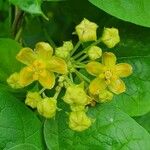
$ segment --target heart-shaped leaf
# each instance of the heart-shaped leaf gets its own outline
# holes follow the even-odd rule
[[[148,27],[150,27],[150,20],[147,18],[150,18],[150,10],[149,12],[150,6],[150,1],[146,0],[135,0],[137,1],[129,0],[124,1],[122,0],[113,1],[107,0],[89,0],[90,2],[99,8],[112,15],[120,19],[134,23],[140,25]]]
[[[115,149],[130,149],[143,150],[150,149],[150,145],[149,140],[150,140],[150,136],[146,130],[139,125],[132,119],[126,114],[124,113],[120,110],[114,107],[106,105],[102,105],[104,106],[99,106],[90,110],[89,114],[94,118],[96,119],[96,120],[91,127],[87,130],[80,133],[75,132],[68,128],[68,116],[63,112],[58,113],[56,119],[51,120],[47,120],[45,123],[44,130],[45,140],[47,145],[49,149],[57,150],[68,149],[74,149],[79,150],[84,149],[88,150],[93,149],[100,149],[104,150]]]

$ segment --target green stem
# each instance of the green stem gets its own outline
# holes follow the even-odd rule
[[[79,58],[79,57],[85,53],[83,50],[81,51],[74,56],[72,57],[75,59]]]
[[[94,46],[100,43],[101,42],[101,38],[98,39],[98,40],[94,42],[89,46],[84,49],[76,55],[75,54],[74,59],[76,59],[80,57],[84,52],[85,54],[86,49],[87,50],[92,46]]]
[[[78,41],[74,48],[71,52],[71,57],[80,46],[81,42],[79,41]]]
[[[77,61],[81,62],[82,61],[88,57],[88,55],[86,54],[81,57],[82,58],[77,59]]]
[[[72,73],[69,73],[69,75],[71,82],[73,82],[73,78]]]
[[[42,94],[45,90],[45,88],[42,88],[39,92],[39,94]]]
[[[44,27],[43,29],[43,33],[44,31],[45,36],[52,47],[55,48],[56,46],[54,42],[51,38],[47,32],[47,31]]]
[[[23,26],[22,28],[21,26],[17,33],[15,37],[15,40],[18,41],[19,41],[21,35],[23,30]]]
[[[77,70],[75,68],[75,72],[78,77],[81,78],[87,82],[90,83],[90,79],[89,79]]]
[[[58,85],[56,88],[56,92],[54,96],[52,97],[55,99],[57,99],[61,91],[62,88],[63,87]]]

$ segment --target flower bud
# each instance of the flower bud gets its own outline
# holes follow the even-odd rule
[[[121,41],[120,40],[118,29],[114,28],[104,28],[104,31],[101,39],[104,44],[109,48],[112,48]]]
[[[90,48],[87,53],[90,59],[93,60],[100,58],[102,54],[102,49],[97,46],[94,46],[90,47]]]
[[[73,48],[73,45],[71,41],[67,41],[63,43],[63,46],[56,48],[55,51],[56,56],[57,56],[64,59],[68,57],[70,53],[70,52]]]
[[[54,117],[56,113],[57,105],[56,106],[57,101],[53,98],[47,98],[49,97],[45,98],[41,101],[38,103],[37,108],[38,111],[40,115],[44,116],[46,118],[50,118]]]
[[[75,29],[76,29],[76,32],[78,36],[80,41],[83,42],[93,41],[97,40],[96,29],[97,31],[98,25],[93,22],[91,22],[88,20],[84,18],[82,22],[78,25],[77,25]]]
[[[113,96],[113,93],[109,92],[111,91],[106,90],[102,90],[99,94],[99,101],[100,103],[104,103],[112,100]]]
[[[90,118],[88,117],[84,111],[74,111],[70,113],[69,118],[69,127],[73,130],[80,132],[87,129],[91,126],[91,122],[92,123]]]
[[[37,105],[42,99],[39,93],[37,92],[30,92],[30,90],[27,94],[25,101],[25,104],[29,106],[34,109],[35,107],[36,109]]]
[[[64,98],[63,98],[65,102],[71,105],[73,104],[80,105],[84,105],[88,104],[88,99],[89,101],[88,97],[85,92],[84,89],[81,84],[77,85],[72,85],[68,87],[67,88]]]
[[[20,74],[16,72],[14,73],[7,79],[7,83],[13,88],[15,89],[22,88],[24,87],[20,84]]]

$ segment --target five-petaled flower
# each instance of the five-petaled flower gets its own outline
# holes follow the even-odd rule
[[[96,76],[96,78],[91,82],[89,86],[89,90],[91,94],[96,95],[100,93],[102,91],[107,88],[111,91],[116,94],[119,94],[125,91],[126,89],[124,82],[119,78],[121,77],[125,77],[129,76],[132,72],[132,66],[126,63],[122,63],[116,64],[116,57],[113,53],[109,52],[105,52],[102,57],[102,64],[98,62],[94,61],[88,63],[86,67],[86,70],[92,75]]]
[[[52,56],[53,52],[53,48],[47,43],[43,42],[38,42],[40,43],[37,43],[34,52],[32,49],[28,48],[22,48],[20,52],[18,54],[16,58],[19,61],[26,65],[20,72],[20,76],[19,81],[21,85],[26,86],[37,80],[44,88],[49,89],[53,88],[53,87],[55,83],[55,77],[54,72],[58,73],[63,74],[67,73],[67,66],[64,60],[58,57],[54,56]]]

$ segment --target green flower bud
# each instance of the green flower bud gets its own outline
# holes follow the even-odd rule
[[[23,86],[21,85],[19,81],[20,79],[20,74],[16,72],[14,73],[7,79],[7,83],[13,88],[16,89],[23,88]]]
[[[111,92],[107,90],[104,90],[100,92],[99,95],[99,101],[100,103],[104,103],[112,100],[113,96],[113,92],[112,94]]]
[[[90,59],[93,60],[100,58],[102,55],[102,49],[97,46],[93,46],[91,47],[90,47],[87,53]]]
[[[73,130],[80,132],[87,129],[91,126],[91,122],[92,123],[90,118],[88,117],[84,111],[74,111],[70,113],[69,118],[69,127]]]
[[[47,98],[49,97],[45,98],[41,101],[38,103],[37,108],[38,111],[40,115],[44,116],[46,118],[50,118],[54,117],[56,113],[57,105],[56,106],[57,101],[53,98]]]
[[[84,89],[81,84],[77,85],[72,85],[68,87],[67,88],[64,98],[63,98],[65,102],[71,105],[75,104],[78,105],[84,105],[88,104],[89,100],[88,97],[85,92]]]
[[[104,44],[109,48],[112,48],[121,41],[120,40],[118,29],[114,28],[104,28],[104,31],[101,39]]]
[[[25,101],[25,104],[31,107],[32,108],[36,108],[38,103],[42,100],[42,99],[39,93],[37,92],[30,92],[30,90],[27,94]]]
[[[67,41],[63,43],[63,46],[56,48],[55,51],[56,56],[57,56],[64,59],[68,57],[70,53],[70,52],[73,48],[73,45],[71,41]]]
[[[75,29],[76,29],[76,32],[78,36],[80,41],[82,42],[93,41],[97,40],[96,29],[97,31],[98,25],[93,22],[91,22],[88,20],[84,18],[82,22],[78,25],[77,25]]]

